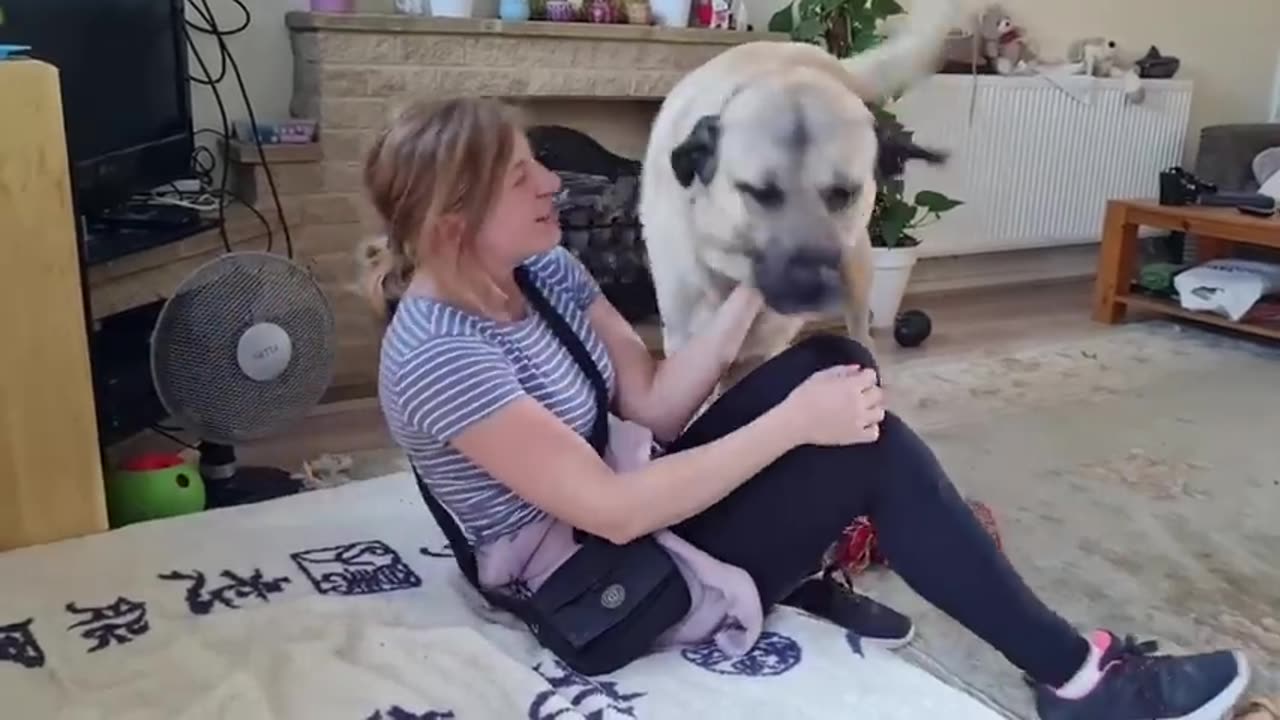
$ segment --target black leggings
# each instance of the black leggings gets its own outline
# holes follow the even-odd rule
[[[991,645],[1033,679],[1056,686],[1064,683],[1083,665],[1089,645],[1075,629],[1047,607],[1031,592],[979,523],[924,442],[897,415],[886,414],[877,443],[839,447],[804,446],[787,453],[714,506],[674,527],[673,531],[710,554],[747,571],[755,581],[767,611],[816,569],[822,555],[854,517],[868,515],[876,527],[879,546],[898,574],[923,597]],[[738,429],[784,399],[793,388],[815,371],[838,364],[876,365],[866,348],[843,337],[820,335],[804,340],[764,364],[719,397],[667,450],[677,451],[703,444]]]

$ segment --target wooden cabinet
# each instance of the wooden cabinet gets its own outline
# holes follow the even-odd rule
[[[32,60],[0,60],[0,438],[0,551],[107,530],[102,464],[98,442],[81,279],[57,70],[48,64]]]

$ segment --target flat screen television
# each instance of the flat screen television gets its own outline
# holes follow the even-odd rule
[[[29,56],[48,62],[59,69],[75,203],[80,214],[93,215],[127,200],[131,194],[191,175],[191,159],[194,148],[190,91],[184,30],[184,0],[0,0],[0,44],[30,45]]]

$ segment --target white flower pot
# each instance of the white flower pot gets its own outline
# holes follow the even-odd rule
[[[473,16],[473,0],[430,0],[430,8],[432,17],[443,17],[468,18]]]
[[[873,279],[869,303],[871,312],[871,327],[878,329],[892,328],[899,310],[909,282],[912,270],[918,258],[918,246],[887,248],[879,247],[873,248]]]

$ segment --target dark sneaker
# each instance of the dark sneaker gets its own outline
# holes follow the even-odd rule
[[[1154,642],[1139,643],[1132,637],[1121,638],[1109,632],[1101,631],[1091,636],[1091,642],[1102,652],[1098,667],[1102,673],[1093,689],[1079,699],[1066,699],[1050,688],[1035,685],[1037,711],[1041,720],[1220,720],[1227,715],[1248,685],[1250,672],[1246,658],[1239,652],[1223,651],[1183,656],[1154,655],[1156,647]]]
[[[876,646],[887,649],[896,649],[906,645],[914,638],[914,626],[910,618],[868,597],[857,593],[826,577],[815,577],[807,580],[781,602],[783,604],[797,608],[832,622],[859,636],[864,644]]]

